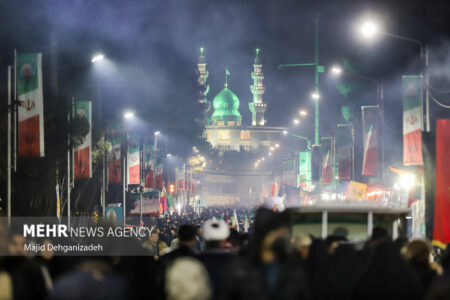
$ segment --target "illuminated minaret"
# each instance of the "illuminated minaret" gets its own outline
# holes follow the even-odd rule
[[[263,84],[264,74],[263,75],[262,64],[259,55],[260,50],[256,48],[256,55],[254,61],[254,65],[253,63],[254,70],[251,74],[253,81],[253,85],[249,86],[253,95],[253,102],[249,103],[249,108],[252,114],[252,126],[265,126],[265,121],[264,114],[267,108],[267,104],[263,103],[262,96],[264,94],[265,88]]]
[[[200,48],[200,53],[199,60],[197,66],[197,72],[199,76],[197,81],[200,88],[199,93],[199,100],[198,98],[199,103],[208,103],[207,99],[207,95],[209,91],[210,86],[207,83],[207,79],[209,75],[209,71],[206,70],[206,61],[204,55],[204,48]],[[210,106],[210,104],[208,109],[209,111]]]

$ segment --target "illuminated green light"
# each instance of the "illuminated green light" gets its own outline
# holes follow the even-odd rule
[[[200,49],[201,54],[202,53],[204,52],[204,48],[202,46]]]

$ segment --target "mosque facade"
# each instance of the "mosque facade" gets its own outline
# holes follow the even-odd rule
[[[263,83],[264,76],[259,49],[256,49],[256,54],[253,65],[253,71],[250,75],[254,82],[250,87],[252,100],[247,104],[252,116],[251,122],[245,123],[239,111],[241,102],[239,98],[230,88],[226,79],[225,87],[213,98],[208,107],[204,134],[204,138],[210,143],[213,148],[221,152],[232,151],[247,151],[255,153],[265,152],[271,147],[279,143],[284,127],[270,127],[266,126],[266,120],[264,115],[267,109],[267,105],[263,100],[263,95],[265,91],[265,87]],[[207,81],[209,74],[206,67],[206,62],[203,49],[201,49],[199,60],[197,65],[198,79],[198,83],[200,87],[199,100],[200,103],[208,103],[207,96],[209,89],[209,85]],[[230,74],[226,70],[226,77]]]

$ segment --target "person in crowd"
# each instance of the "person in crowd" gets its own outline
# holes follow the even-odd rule
[[[312,238],[308,236],[303,234],[300,234],[293,238],[292,240],[294,248],[294,256],[298,257],[301,260],[305,260],[308,258],[309,252],[309,248],[312,242]]]
[[[230,230],[228,225],[223,220],[212,218],[204,223],[202,231],[205,242],[205,250],[198,256],[200,261],[202,262],[208,272],[211,282],[214,298],[216,299],[219,289],[220,283],[223,281],[224,271],[226,267],[235,256],[229,252],[227,248],[228,243],[227,240],[230,234]]]
[[[153,230],[150,235],[149,239],[143,243],[143,247],[148,250],[150,255],[156,257],[154,258],[159,258],[159,257],[164,250],[169,247],[164,242],[159,239],[159,233],[157,230]]]
[[[289,216],[286,212],[278,213],[262,208],[257,211],[255,219],[253,236],[251,236],[248,244],[247,255],[237,260],[231,264],[228,270],[226,279],[221,290],[219,299],[259,299],[263,300],[268,299],[311,299],[310,291],[307,286],[307,280],[303,270],[296,264],[290,262],[289,252],[290,238]]]
[[[119,274],[114,271],[112,259],[106,257],[90,257],[82,260],[76,269],[59,278],[55,283],[54,288],[50,296],[51,300],[73,300],[77,299],[90,300],[99,300],[103,299],[107,300],[122,299],[126,299],[127,294],[126,281],[123,275]],[[31,300],[36,298],[27,298]]]
[[[365,249],[366,253],[363,257],[363,271],[358,281],[353,295],[353,299],[362,299],[373,300],[377,299],[390,300],[406,299],[411,300],[422,299],[423,295],[423,290],[419,279],[414,273],[408,264],[403,258],[393,243],[383,235],[379,238],[372,238]]]
[[[338,235],[329,235],[326,239],[326,241],[328,252],[330,255],[334,253],[340,242],[344,242],[348,240],[344,236]]]
[[[169,267],[166,273],[165,279],[166,283],[165,290],[165,295],[167,300],[210,300],[212,295],[211,286],[208,275],[208,273],[203,265],[196,259],[192,257],[178,257]]]
[[[197,254],[202,253],[205,247],[205,241],[203,237],[203,230],[201,225],[196,225],[196,242],[194,248],[194,250]]]
[[[431,256],[431,245],[425,241],[417,239],[418,240],[413,240],[405,245],[402,250],[402,253],[420,280],[423,288],[426,293],[429,287],[433,280],[437,277],[438,273],[434,265],[433,266],[430,260]]]

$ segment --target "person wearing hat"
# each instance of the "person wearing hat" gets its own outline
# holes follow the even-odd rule
[[[233,260],[235,256],[227,250],[227,240],[230,234],[230,230],[227,224],[222,220],[213,218],[206,221],[203,226],[203,238],[205,241],[205,251],[199,255],[199,259],[203,264],[208,272],[210,279],[213,292],[213,299],[217,299],[218,295],[220,294],[219,289],[224,277],[224,271],[229,263]]]

